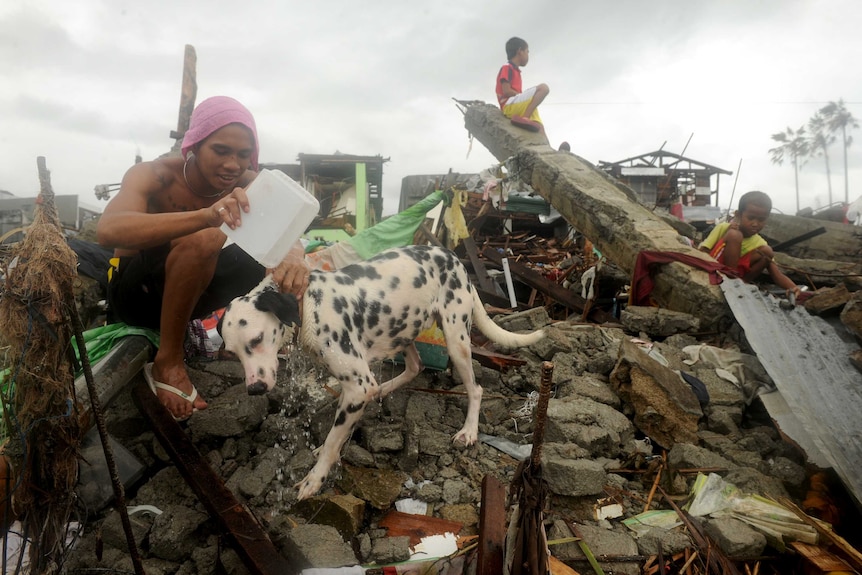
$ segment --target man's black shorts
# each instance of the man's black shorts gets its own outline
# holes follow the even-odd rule
[[[166,245],[140,252],[133,256],[119,258],[119,265],[113,270],[108,289],[109,309],[114,319],[135,326],[159,329],[161,308],[165,282],[165,264],[170,248]],[[259,284],[265,275],[265,268],[235,244],[231,244],[220,252],[213,279],[200,298],[190,319],[204,317],[208,314],[227,305],[232,299],[246,293]]]

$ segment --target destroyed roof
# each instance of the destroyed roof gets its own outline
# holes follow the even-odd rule
[[[598,166],[602,169],[607,170],[617,167],[624,167],[623,164],[628,164],[628,167],[659,167],[677,170],[690,171],[701,170],[716,174],[732,175],[733,172],[667,151],[661,150],[660,150],[628,158],[615,162],[600,161]],[[688,163],[687,168],[680,165],[684,163]],[[665,160],[669,160],[666,164]]]

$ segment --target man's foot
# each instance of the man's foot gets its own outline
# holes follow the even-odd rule
[[[529,119],[523,116],[512,116],[510,120],[512,124],[516,126],[527,130],[533,132],[538,132],[543,129],[542,124]]]
[[[176,367],[161,368],[155,364],[146,364],[145,369],[145,377],[162,405],[169,411],[176,420],[181,421],[189,418],[193,412],[207,407],[207,403],[197,392],[190,380],[183,363]]]

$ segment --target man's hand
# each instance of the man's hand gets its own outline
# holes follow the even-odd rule
[[[308,285],[311,268],[305,261],[303,248],[299,244],[294,247],[280,264],[272,270],[272,277],[282,293],[291,293],[300,301]]]
[[[244,188],[237,187],[228,195],[220,199],[208,208],[203,208],[209,210],[208,218],[208,222],[211,227],[217,227],[225,223],[232,229],[242,226],[242,213],[248,213],[250,209],[248,199]]]

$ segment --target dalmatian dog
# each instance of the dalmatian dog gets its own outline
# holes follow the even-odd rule
[[[492,341],[506,348],[529,346],[544,337],[542,329],[525,335],[505,331],[489,318],[461,262],[448,250],[427,246],[409,246],[385,251],[368,260],[330,272],[312,271],[301,309],[292,295],[280,293],[269,277],[249,293],[233,300],[227,307],[221,322],[221,332],[227,349],[238,356],[243,366],[249,395],[262,394],[274,388],[278,366],[277,353],[293,335],[293,326],[299,326],[298,340],[304,351],[315,355],[341,384],[342,389],[334,423],[318,453],[317,462],[305,478],[297,484],[299,499],[306,499],[319,491],[332,466],[339,460],[341,450],[368,403],[382,397],[415,378],[423,366],[414,343],[416,337],[436,320],[444,333],[450,360],[466,387],[468,402],[466,422],[452,439],[470,446],[476,442],[482,389],[475,381],[471,360],[470,333],[472,322]],[[373,362],[394,357],[403,352],[406,366],[402,374],[379,384],[368,365]]]

